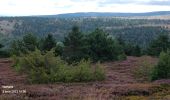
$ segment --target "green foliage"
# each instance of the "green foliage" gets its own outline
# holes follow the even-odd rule
[[[38,46],[37,38],[32,34],[26,34],[22,39],[18,40],[16,40],[12,41],[10,48],[11,54],[14,55],[19,55],[28,53],[30,51],[34,51]]]
[[[141,50],[141,49],[138,45],[126,44],[125,44],[123,48],[124,48],[124,51],[126,55],[131,56],[137,56],[138,57],[142,55]]]
[[[45,55],[41,54],[41,51],[37,50],[33,52],[30,52],[27,54],[22,55],[22,57],[18,57],[14,56],[13,58],[14,64],[14,68],[18,71],[24,73],[26,73],[28,76],[29,82],[34,83],[44,83],[63,82],[80,82],[84,81],[85,82],[90,81],[94,81],[103,80],[105,76],[103,69],[100,66],[99,68],[100,64],[97,65],[97,67],[93,68],[90,61],[82,60],[76,65],[69,65],[59,57],[55,57],[54,50],[48,51],[44,54]]]
[[[30,33],[28,35],[27,33],[24,37],[23,35],[23,40],[22,40],[26,49],[29,51],[34,51],[36,49],[37,45],[37,37]]]
[[[69,33],[67,37],[65,37],[64,42],[64,47],[65,45],[64,52],[64,57],[66,61],[71,62],[78,62],[82,59],[84,58],[84,51],[83,53],[84,49],[84,41],[85,43],[84,39],[84,35],[80,32],[79,27],[75,26],[72,28],[72,32]]]
[[[55,55],[58,56],[62,56],[63,54],[64,48],[64,44],[61,42],[57,42],[55,49]]]
[[[125,55],[124,53],[119,55],[118,56],[118,60],[122,61],[127,59],[126,53]]]
[[[132,55],[135,56],[139,57],[140,55],[141,57],[141,50],[139,46],[137,45],[135,45],[133,49]]]
[[[11,58],[11,59],[13,62],[12,67],[14,67],[14,69],[18,72],[22,71],[21,70],[21,66],[19,65],[19,61],[20,59],[15,55],[14,54]]]
[[[10,57],[10,53],[9,52],[4,50],[0,50],[0,58],[3,58]]]
[[[126,55],[131,56],[137,56],[138,57],[142,55],[142,51],[140,47],[138,46],[140,45],[134,45],[134,43],[128,44],[130,43],[125,43],[125,39],[124,41],[121,35],[117,37],[117,40],[122,47]]]
[[[170,51],[169,50],[166,52],[161,52],[160,55],[158,64],[155,66],[152,74],[152,80],[162,79],[166,79],[170,78]]]
[[[0,58],[4,57],[2,58],[7,57],[11,56],[10,55],[10,53],[6,50],[2,50],[3,46],[4,47],[1,43],[0,46]]]
[[[15,55],[21,56],[22,54],[26,54],[30,52],[35,50],[35,48],[39,48],[44,54],[47,51],[51,50],[53,47],[55,50],[55,55],[58,56],[59,56],[69,63],[69,64],[78,62],[82,60],[83,59],[89,59],[89,58],[95,62],[98,61],[117,60],[121,58],[119,57],[125,57],[120,59],[124,59],[126,58],[122,47],[119,43],[110,36],[103,31],[104,30],[97,29],[93,32],[85,36],[80,32],[78,27],[76,26],[72,28],[72,32],[69,33],[67,37],[65,37],[64,44],[63,44],[60,42],[57,43],[57,45],[53,36],[49,34],[45,39],[40,39],[39,43],[38,41],[37,43],[37,38],[31,34],[27,34],[27,35],[22,38],[24,39],[19,40],[15,40],[12,42],[11,49],[11,53]]]
[[[72,32],[67,35],[69,36],[65,37],[64,44],[64,59],[68,62],[70,63],[77,62],[83,59],[87,59],[89,58],[95,62],[98,61],[119,60],[118,56],[124,54],[122,46],[110,36],[103,31],[104,30],[98,29],[97,29],[93,32],[87,35],[84,35],[80,32],[78,27],[73,27]],[[124,59],[126,58],[125,56]]]
[[[148,50],[148,54],[154,56],[159,56],[160,52],[162,51],[166,52],[168,48],[169,50],[170,46],[170,40],[168,35],[167,34],[163,34],[161,35],[156,39],[153,41],[152,42],[149,47]]]
[[[93,59],[95,61],[103,61],[112,60],[116,60],[118,59],[118,55],[122,54],[123,53],[123,49],[121,47],[118,42],[114,41],[114,39],[107,34],[101,30],[100,29],[96,29],[94,32],[90,33],[87,37],[87,44],[88,50],[87,50],[91,59]]]
[[[138,79],[137,80],[144,82],[152,80],[151,79],[151,77],[150,77],[152,73],[152,71],[154,67],[154,65],[148,61],[144,60],[141,64],[141,65],[136,67],[133,71],[134,76]]]
[[[16,40],[12,41],[10,48],[11,54],[14,55],[21,55],[21,53],[26,53],[27,52],[25,46],[24,48],[24,44],[23,41],[19,40]]]
[[[95,67],[94,74],[94,75],[95,80],[104,80],[105,78],[105,74],[104,70],[99,62],[98,62]]]
[[[143,48],[147,48],[149,43],[156,37],[160,34],[163,33],[168,33],[169,31],[166,27],[158,26],[156,25],[168,25],[170,22],[170,20],[150,19],[124,19],[120,18],[104,17],[93,18],[89,17],[68,18],[54,18],[34,17],[1,17],[0,20],[3,21],[9,21],[9,25],[11,23],[15,23],[13,30],[8,32],[9,35],[2,36],[4,34],[0,34],[1,40],[6,43],[9,43],[13,37],[14,39],[22,37],[26,33],[36,33],[36,37],[37,36],[41,38],[45,36],[49,33],[54,35],[55,38],[59,41],[63,40],[66,33],[67,34],[72,26],[76,24],[80,25],[80,29],[81,29],[83,33],[88,33],[92,31],[97,28],[101,28],[105,30],[108,33],[113,36],[117,36],[122,35],[122,37],[125,41],[125,43],[136,43],[133,45],[138,45]],[[136,26],[140,26],[141,27],[136,27]],[[154,25],[156,26],[151,26]]]
[[[48,35],[43,42],[42,47],[43,52],[44,51],[48,51],[55,47],[56,46],[56,42],[55,39],[52,34],[48,34]]]

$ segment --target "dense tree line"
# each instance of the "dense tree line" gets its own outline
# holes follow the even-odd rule
[[[52,18],[32,17],[11,17],[9,18],[0,18],[0,20],[6,20],[10,22],[15,22],[14,29],[11,33],[7,33],[11,35],[5,37],[11,38],[9,39],[3,39],[3,43],[4,42],[10,41],[12,37],[14,38],[18,38],[22,37],[27,33],[34,33],[39,37],[43,37],[47,35],[48,34],[53,34],[56,39],[57,37],[57,41],[65,40],[64,39],[65,35],[68,35],[69,31],[73,25],[77,25],[80,26],[80,30],[84,33],[89,33],[97,28],[103,29],[103,30],[111,35],[116,37],[120,35],[121,34],[123,39],[127,42],[131,44],[132,43],[136,43],[133,45],[138,45],[143,48],[147,48],[148,44],[160,34],[162,33],[166,33],[170,32],[165,28],[167,27],[161,27],[158,25],[166,25],[170,23],[169,19],[165,21],[166,20],[150,19],[151,20],[143,19],[133,19],[113,18],[108,17],[94,18]]]
[[[159,56],[160,52],[163,52],[161,51],[166,52],[169,48],[170,50],[170,39],[168,34],[161,34],[160,36],[151,42],[149,47],[148,50],[148,54],[154,56]]]
[[[110,30],[106,30],[106,32],[113,33],[111,34],[117,37],[120,37],[127,43],[140,46],[141,48],[146,49],[148,47],[152,40],[156,39],[160,34],[169,33],[169,31],[164,29],[165,28],[159,27],[153,27],[149,26],[151,27],[147,26],[149,27],[134,27],[128,28],[118,29]]]
[[[15,54],[19,54],[19,52],[21,52],[34,51],[36,47],[45,52],[51,50],[52,48],[56,48],[56,51],[60,51],[59,55],[63,53],[61,51],[65,52],[62,56],[68,59],[72,58],[72,55],[74,59],[75,57],[73,56],[85,58],[93,57],[91,58],[95,60],[99,60],[97,56],[100,56],[100,54],[104,54],[105,52],[109,53],[110,57],[111,57],[113,51],[109,51],[107,50],[118,49],[120,50],[115,50],[130,56],[139,56],[143,54],[156,55],[158,56],[161,51],[165,51],[166,49],[170,47],[169,44],[170,44],[169,37],[167,34],[159,33],[162,35],[156,36],[158,37],[152,40],[154,41],[148,42],[148,48],[143,48],[139,45],[136,44],[137,41],[132,43],[128,42],[125,40],[123,35],[120,35],[115,38],[110,35],[106,33],[102,30],[97,28],[97,29],[92,32],[88,33],[82,33],[82,31],[80,31],[79,27],[73,27],[71,32],[67,34],[62,42],[57,42],[56,38],[51,34],[48,34],[47,37],[43,38],[37,38],[36,35],[30,34],[25,35],[22,40],[14,40],[12,44],[13,51],[18,53],[13,53]],[[66,57],[67,54],[71,58]],[[104,44],[109,44],[108,47]],[[103,50],[98,51],[98,49],[102,49]],[[101,57],[103,60],[106,59]],[[106,47],[105,49],[103,48]],[[76,51],[78,52],[73,52]],[[118,58],[113,58],[116,59]]]
[[[118,60],[119,58],[118,56],[125,54],[125,55],[130,56],[140,56],[146,54],[148,54],[154,56],[159,56],[160,52],[165,51],[170,48],[170,40],[168,34],[162,34],[160,35],[151,42],[148,44],[148,48],[143,48],[138,45],[134,43],[125,42],[127,41],[121,36],[114,38],[102,30],[98,28],[90,33],[86,34],[82,33],[79,28],[79,27],[74,26],[76,27],[73,27],[71,32],[66,36],[62,42],[58,42],[52,34],[47,35],[45,38],[38,38],[34,35],[32,34],[28,34],[23,37],[23,39],[13,41],[11,46],[12,50],[11,49],[12,54],[14,54],[18,55],[22,53],[26,53],[30,51],[34,51],[37,48],[44,52],[48,51],[54,48],[56,52],[56,55],[60,55],[61,56],[66,60],[71,62],[74,61],[79,61],[84,58],[84,59],[88,59],[89,58],[95,61],[99,61],[99,60],[103,61],[108,60]]]
[[[12,45],[11,46],[11,50],[12,54],[19,55],[25,54],[30,52],[31,51],[35,51],[36,48],[40,49],[43,52],[49,51],[54,48],[56,55],[60,55],[63,59],[70,63],[77,62],[78,62],[83,59],[90,59],[93,61],[101,61],[116,60],[120,60],[120,56],[124,54],[123,46],[119,44],[119,42],[111,37],[102,30],[101,29],[97,29],[94,31],[90,33],[85,35],[81,32],[77,26],[76,26],[74,27],[73,27],[71,32],[66,36],[63,42],[64,43],[60,42],[57,43],[54,37],[50,33],[47,37],[40,39],[39,39],[35,36],[33,34],[29,34],[25,35],[22,39],[13,41]]]

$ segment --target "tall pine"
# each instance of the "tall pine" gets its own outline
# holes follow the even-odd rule
[[[84,58],[84,52],[83,54],[84,48],[84,41],[85,43],[84,39],[84,35],[80,32],[79,27],[75,26],[71,29],[73,30],[69,33],[67,37],[65,37],[64,42],[64,47],[65,45],[64,50],[64,56],[65,60],[67,60],[69,62],[77,62]]]
[[[48,34],[48,35],[43,42],[43,44],[41,45],[43,45],[42,49],[44,50],[42,51],[49,51],[56,46],[56,42],[55,39],[52,34]]]

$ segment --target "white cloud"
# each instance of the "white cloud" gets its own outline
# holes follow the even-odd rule
[[[166,0],[0,0],[0,15],[10,15],[14,16],[33,15],[39,15],[58,14],[63,13],[82,12],[141,12],[160,11],[164,10],[168,11],[169,10],[170,12],[170,5],[166,4],[170,1]]]

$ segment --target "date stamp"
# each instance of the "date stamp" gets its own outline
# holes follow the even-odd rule
[[[1,90],[2,94],[22,94],[26,93],[26,90],[24,89],[15,89],[14,86],[10,85],[8,86],[1,86],[2,90],[2,92]]]

